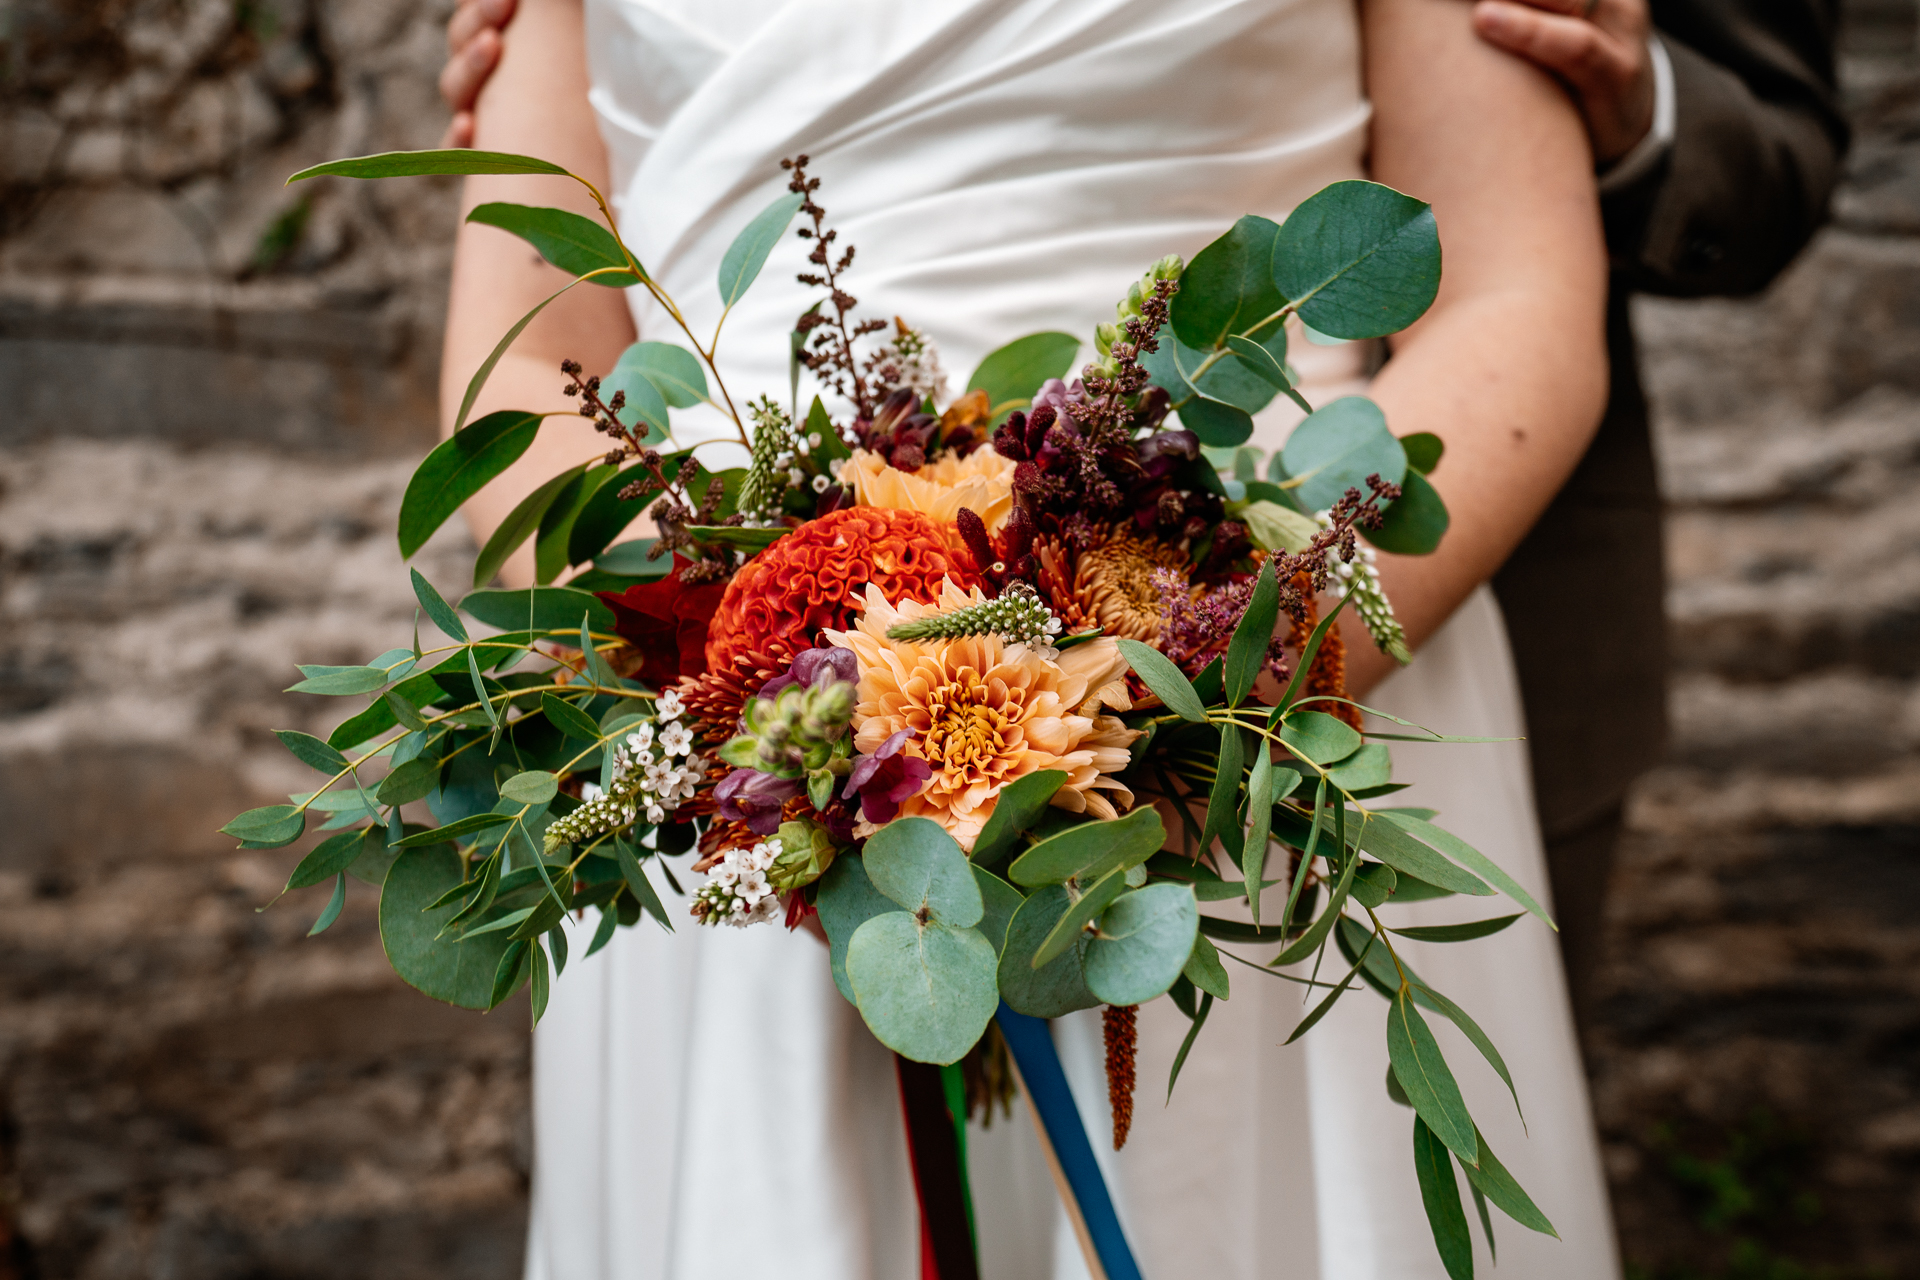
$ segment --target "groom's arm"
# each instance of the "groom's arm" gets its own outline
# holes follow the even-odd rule
[[[1835,91],[1833,46],[1838,0],[1651,0],[1604,0],[1476,0],[1473,24],[1482,38],[1556,75],[1582,112],[1595,155],[1610,253],[1629,288],[1679,296],[1736,295],[1760,290],[1788,263],[1823,221],[1848,134]]]
[[[1655,0],[1651,16],[1673,67],[1674,135],[1664,158],[1636,180],[1604,193],[1603,210],[1611,255],[1633,289],[1678,296],[1741,295],[1763,289],[1800,250],[1823,221],[1849,135],[1835,89],[1833,46],[1837,16],[1835,0]]]

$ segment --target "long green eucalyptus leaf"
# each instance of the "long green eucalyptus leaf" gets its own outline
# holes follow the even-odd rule
[[[320,176],[340,176],[358,179],[376,179],[405,176],[498,174],[546,174],[573,177],[570,171],[549,161],[518,154],[467,149],[437,149],[433,150],[390,152],[330,161],[301,170],[287,179],[287,184]]]

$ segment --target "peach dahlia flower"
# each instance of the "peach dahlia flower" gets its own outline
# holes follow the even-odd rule
[[[1016,463],[997,454],[990,446],[982,446],[962,459],[947,451],[915,472],[904,472],[889,465],[876,453],[858,449],[844,466],[839,479],[852,487],[857,504],[872,507],[919,511],[938,521],[952,524],[962,506],[980,515],[989,533],[997,533],[1012,513],[1012,479]]]
[[[905,750],[927,761],[934,771],[921,793],[902,804],[899,817],[922,816],[937,821],[969,851],[993,810],[1000,788],[1021,776],[1043,769],[1063,769],[1069,778],[1053,798],[1054,806],[1111,820],[1132,803],[1132,793],[1114,777],[1129,764],[1128,746],[1141,735],[1101,708],[1129,709],[1123,676],[1128,668],[1113,639],[1103,637],[1068,649],[1050,662],[1025,645],[1009,645],[994,636],[918,641],[889,640],[885,633],[896,624],[982,601],[979,589],[964,593],[948,581],[938,607],[906,600],[891,606],[876,586],[866,588],[864,612],[852,630],[824,632],[831,643],[854,650],[860,665],[858,700],[853,718],[856,750],[871,753],[902,728],[915,734]],[[862,822],[855,834],[870,835],[876,826]]]

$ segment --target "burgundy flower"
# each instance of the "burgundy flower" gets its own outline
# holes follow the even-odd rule
[[[890,736],[873,754],[856,758],[842,795],[848,798],[858,797],[862,815],[866,821],[877,824],[890,821],[897,815],[900,804],[920,791],[931,775],[931,765],[919,758],[902,754],[900,750],[913,735],[912,729],[903,729]]]
[[[780,827],[782,807],[787,799],[799,795],[805,786],[804,778],[784,779],[752,769],[735,769],[713,789],[719,816],[730,821],[742,822],[759,835],[773,835]]]
[[[724,582],[688,586],[680,581],[678,570],[685,562],[676,556],[674,570],[659,579],[630,586],[624,593],[595,592],[615,614],[617,633],[640,651],[645,659],[639,675],[658,689],[666,689],[682,676],[704,674],[708,668],[705,655],[709,619],[716,611],[726,588]]]

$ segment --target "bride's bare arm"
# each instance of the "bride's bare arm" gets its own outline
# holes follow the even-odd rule
[[[607,192],[607,159],[588,100],[582,11],[579,0],[520,0],[511,27],[505,32],[499,64],[476,102],[474,146],[481,149],[531,154],[559,163]],[[468,381],[500,337],[526,312],[567,283],[568,275],[543,262],[525,242],[487,225],[462,224],[456,243],[441,379],[442,434],[450,431]],[[578,359],[590,371],[606,372],[635,335],[631,316],[619,291],[588,283],[577,286],[537,317],[500,361],[470,416],[504,408],[563,411],[576,404],[562,396],[561,359]],[[517,464],[468,503],[465,509],[477,540],[487,537],[520,499],[557,472],[608,447],[583,421],[559,417],[548,421],[535,444]],[[462,212],[492,200],[563,207],[598,219],[598,211],[584,189],[570,179],[538,176],[478,176],[467,179]],[[532,582],[531,543],[510,560],[502,576],[517,586]]]
[[[1430,430],[1444,437],[1447,454],[1432,478],[1451,510],[1452,526],[1437,554],[1416,560],[1381,557],[1388,589],[1413,643],[1425,641],[1477,585],[1489,578],[1532,525],[1582,455],[1599,421],[1607,391],[1604,321],[1606,262],[1586,133],[1573,103],[1547,75],[1478,41],[1467,8],[1448,0],[1363,0],[1366,77],[1375,112],[1371,168],[1373,178],[1433,203],[1445,257],[1441,292],[1427,317],[1393,342],[1392,356],[1371,390],[1396,434]],[[1356,626],[1348,629],[1351,688],[1362,693],[1393,667]]]

